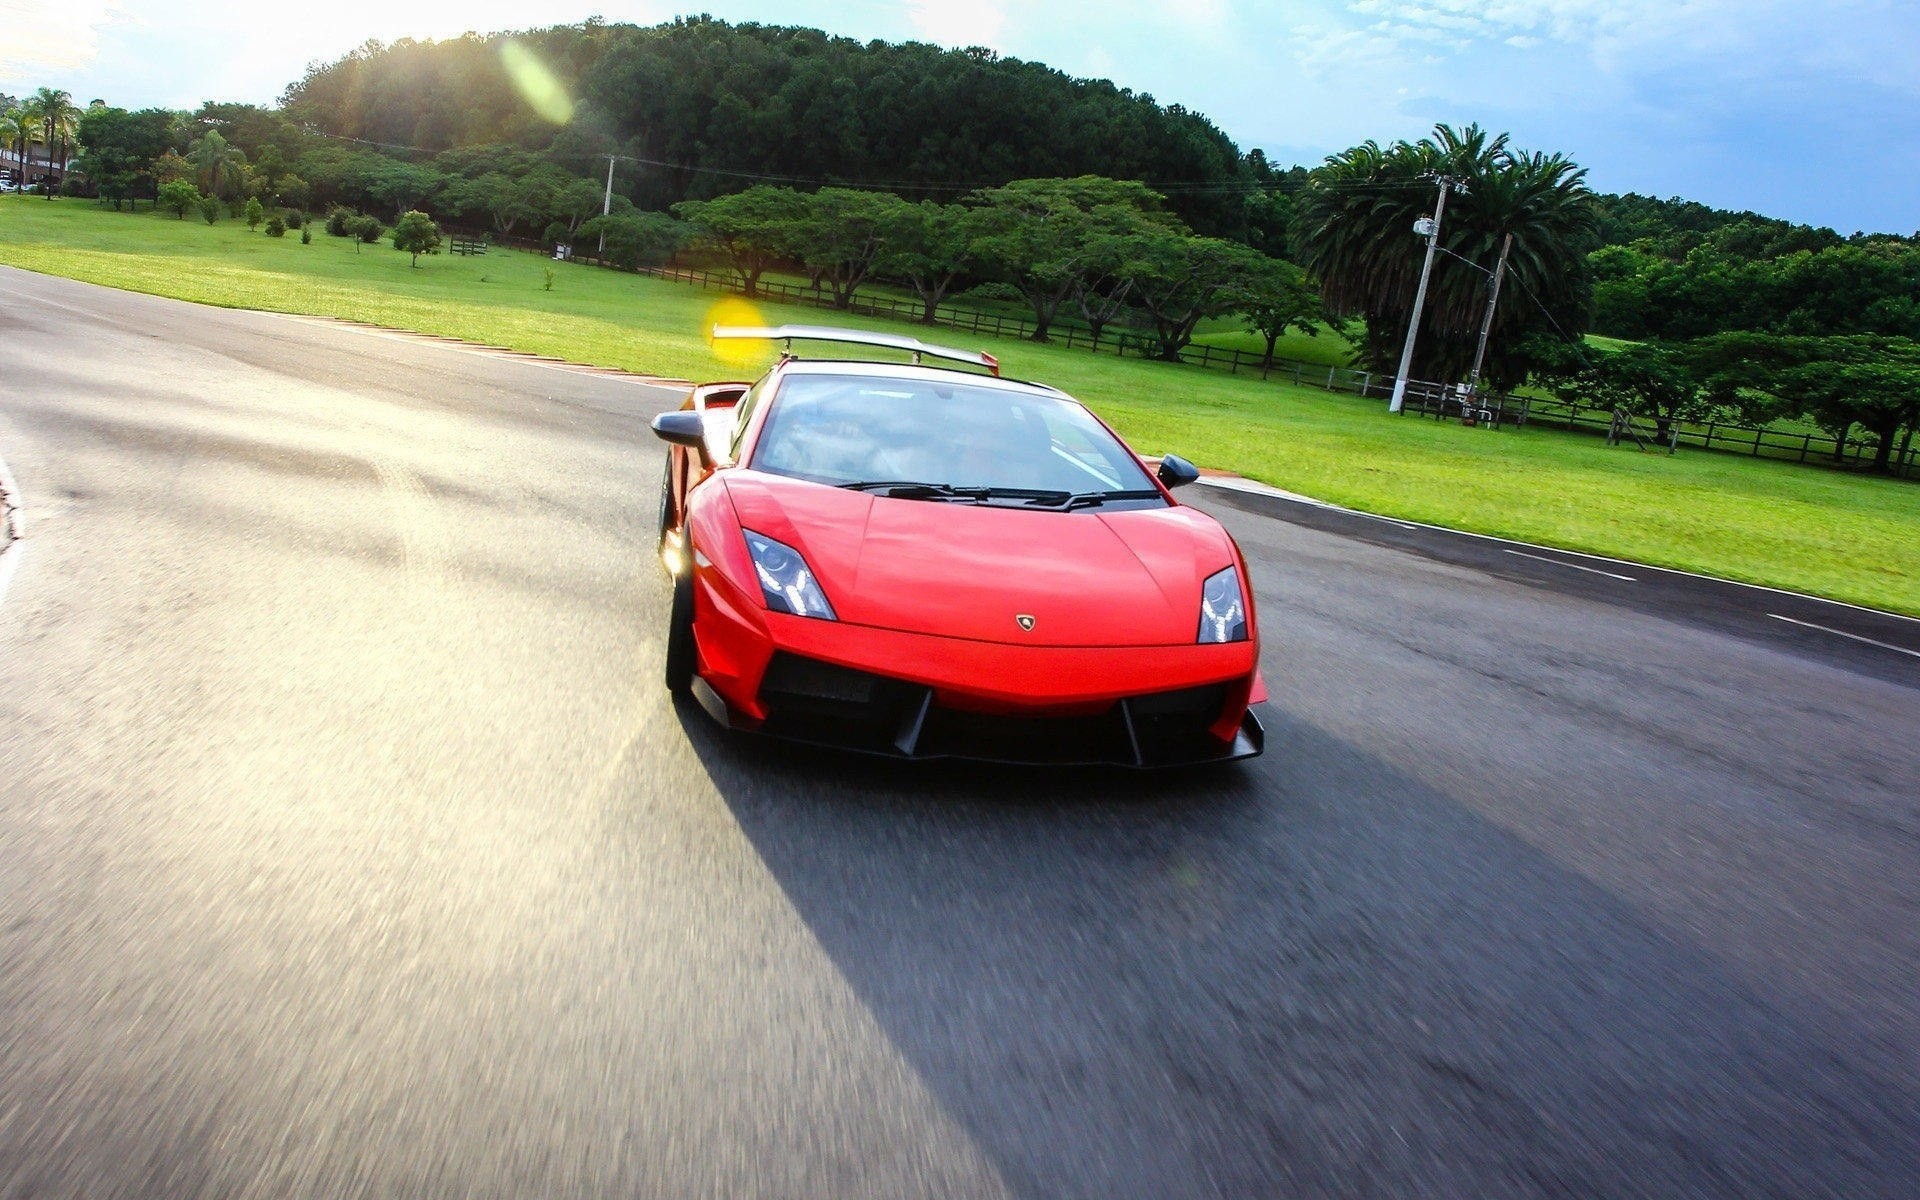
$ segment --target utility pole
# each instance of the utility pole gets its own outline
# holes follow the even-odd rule
[[[611,192],[616,156],[609,153],[609,159],[602,213],[603,218],[610,214]],[[605,247],[605,230],[604,222],[600,232],[597,256],[604,257]]]
[[[1408,372],[1410,371],[1417,330],[1423,307],[1436,250],[1447,196],[1450,191],[1466,192],[1465,182],[1446,175],[1432,176],[1439,188],[1433,217],[1416,223],[1414,230],[1427,236],[1427,248],[1389,407],[1390,414],[1402,412]]]
[[[1468,385],[1469,396],[1477,392],[1477,386],[1489,338],[1491,323],[1493,319],[1514,234],[1508,232],[1505,237],[1496,269],[1491,278],[1490,294]]]

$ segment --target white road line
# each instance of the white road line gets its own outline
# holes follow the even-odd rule
[[[1508,548],[1503,548],[1506,553],[1536,561],[1628,582],[1636,582],[1634,577],[1614,573]]]
[[[1770,613],[1770,617],[1792,624],[1820,631],[1920,659],[1920,652],[1844,631],[1778,614]]]

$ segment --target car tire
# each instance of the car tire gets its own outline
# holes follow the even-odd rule
[[[669,691],[677,695],[685,693],[691,688],[697,657],[693,626],[694,616],[693,580],[690,570],[675,577],[669,611],[665,653],[664,680]]]

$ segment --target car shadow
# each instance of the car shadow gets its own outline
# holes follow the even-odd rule
[[[847,982],[929,1089],[1021,1196],[1482,1195],[1907,1196],[1920,1150],[1920,1089],[1838,1011],[1739,977],[1716,957],[1437,790],[1283,712],[1270,712],[1267,758],[1200,772],[1094,774],[878,761],[722,733],[685,702],[677,708],[693,748],[745,834]]]

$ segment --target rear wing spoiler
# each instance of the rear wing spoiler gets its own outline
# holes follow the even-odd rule
[[[750,339],[783,341],[787,343],[787,354],[791,358],[791,343],[796,340],[834,342],[882,347],[912,353],[914,363],[919,364],[924,355],[984,367],[994,376],[1000,375],[998,359],[988,353],[967,351],[929,344],[910,336],[824,326],[786,325],[775,327],[715,326],[712,330],[712,339]]]

